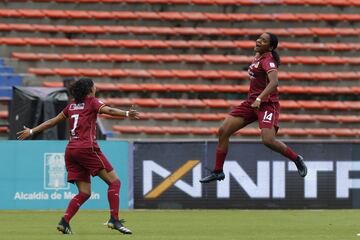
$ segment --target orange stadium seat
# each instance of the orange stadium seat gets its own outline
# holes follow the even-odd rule
[[[314,121],[314,117],[313,119],[312,115],[304,114],[299,115],[297,114],[280,114],[279,120],[282,121],[286,122],[287,121],[295,121],[306,122],[310,122]]]
[[[0,126],[0,133],[8,133],[9,132],[9,128],[6,126]]]
[[[158,102],[159,106],[164,107],[170,107],[168,108],[177,107],[182,107],[182,106],[181,102],[177,99],[169,99],[161,98],[157,98],[156,101]]]
[[[202,101],[198,99],[180,99],[178,100],[181,106],[183,106],[191,108],[205,108],[206,106],[206,104]]]
[[[6,111],[0,111],[0,119],[7,119],[8,117],[8,112]]]
[[[181,127],[165,126],[160,128],[163,130],[163,134],[166,133],[170,134],[171,135],[185,135],[189,134],[189,129],[185,127]]]
[[[347,116],[344,115],[344,116],[339,115],[341,116],[336,116],[336,120],[339,122],[344,123],[355,123],[360,122],[360,117],[358,116],[352,116],[354,115]]]
[[[140,131],[146,134],[158,134],[162,135],[166,133],[163,128],[156,126],[142,126],[137,128],[141,129],[142,130]]]
[[[196,135],[213,135],[217,134],[217,128],[213,128],[199,127],[192,127],[188,128],[188,130],[191,134]]]
[[[150,69],[152,70],[148,70],[148,71],[153,78],[173,78],[174,74],[173,72],[169,70],[155,69]]]
[[[307,132],[305,129],[299,128],[280,128],[278,134],[280,135],[295,136],[299,137],[303,137],[309,134]]]
[[[181,120],[196,120],[196,116],[194,114],[190,113],[172,113],[171,115],[174,119]]]
[[[160,106],[160,103],[157,101],[156,100],[147,98],[147,99],[138,98],[134,98],[133,100],[132,98],[132,102],[136,105],[137,105],[141,107],[156,107]]]
[[[336,116],[330,115],[312,115],[312,116],[316,121],[323,122],[336,122],[338,121]]]
[[[230,107],[230,105],[227,101],[220,99],[204,99],[203,101],[208,107],[213,108],[226,108]]]
[[[235,133],[235,135],[240,136],[260,136],[260,129],[252,128],[244,128],[240,130]]]
[[[117,69],[107,69],[105,72],[104,70],[102,71],[105,77],[106,76],[113,78],[127,77],[128,76],[127,72],[123,71],[125,70]]]
[[[130,106],[134,104],[133,100],[132,100],[125,98],[108,98],[106,99],[99,99],[102,100],[105,104],[109,105],[116,106]]]
[[[61,82],[48,82],[46,81],[42,83],[42,86],[45,87],[63,87],[63,83]]]
[[[142,129],[139,128],[135,126],[121,126],[115,125],[111,128],[115,131],[121,133],[126,133],[124,134],[129,133],[134,134],[138,133],[138,134],[142,132]]]
[[[316,137],[322,136],[323,137],[332,135],[332,131],[331,133],[330,129],[322,128],[312,128],[308,129],[305,129],[306,133],[309,135]]]
[[[148,119],[163,120],[169,121],[173,120],[173,118],[171,114],[164,112],[152,112],[150,113],[146,113]],[[143,119],[145,118],[141,117],[141,116],[140,114],[140,118]]]
[[[118,84],[117,87],[118,90],[123,91],[141,91],[143,90],[141,86],[138,84]]]
[[[360,133],[358,129],[354,129],[340,128],[333,128],[328,130],[331,131],[332,134],[338,137],[359,137],[360,135]]]
[[[164,84],[164,87],[169,91],[185,92],[189,91],[189,89],[187,85],[183,84]]]

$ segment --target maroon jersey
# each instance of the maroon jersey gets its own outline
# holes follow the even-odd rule
[[[79,103],[77,104],[73,101],[64,108],[63,113],[68,119],[70,123],[70,135],[69,142],[67,148],[99,148],[96,139],[96,123],[97,115],[99,111],[104,106],[104,103],[94,97],[86,97],[83,103]]]
[[[277,71],[277,67],[276,63],[273,58],[271,52],[269,52],[262,55],[258,58],[255,58],[252,63],[249,67],[248,71],[250,78],[250,89],[248,95],[248,101],[253,102],[259,96],[266,87],[269,81],[267,74],[272,71]],[[269,100],[272,102],[279,102],[278,94],[278,90],[273,91],[268,97],[261,100],[264,102],[268,102]]]

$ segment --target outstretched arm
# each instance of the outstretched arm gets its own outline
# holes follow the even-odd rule
[[[55,117],[44,122],[32,129],[28,128],[25,126],[24,125],[24,130],[18,132],[17,135],[18,135],[17,139],[19,140],[23,140],[36,133],[41,132],[56,125],[62,121],[66,119],[66,118],[63,112],[61,112]]]
[[[139,119],[139,114],[136,109],[132,105],[131,108],[127,111],[122,110],[115,108],[114,108],[107,106],[105,106],[101,108],[99,112],[101,114],[107,114],[113,116],[128,117],[132,119]]]

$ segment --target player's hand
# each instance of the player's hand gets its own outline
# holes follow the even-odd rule
[[[136,110],[134,105],[132,105],[128,111],[129,111],[129,118],[132,119],[139,119],[139,112]]]
[[[19,140],[23,140],[27,138],[31,135],[30,132],[30,128],[27,128],[26,126],[22,127],[24,128],[24,130],[17,132],[17,136],[18,134],[17,139]]]
[[[251,105],[252,109],[253,108],[259,109],[260,107],[261,101],[259,101],[255,100]]]

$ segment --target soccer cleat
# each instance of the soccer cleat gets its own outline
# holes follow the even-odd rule
[[[107,225],[109,228],[117,230],[124,234],[132,234],[132,231],[125,227],[122,223],[126,222],[123,219],[119,220],[115,220],[111,215],[109,222],[108,220]]]
[[[70,227],[69,223],[66,222],[64,218],[65,217],[62,217],[57,227],[57,230],[63,233],[64,234],[72,234],[72,231]]]
[[[226,175],[222,172],[224,171],[218,172],[213,171],[211,174],[201,179],[200,180],[201,183],[207,183],[217,180],[219,181],[224,180],[225,176]]]
[[[307,174],[307,168],[303,160],[303,157],[300,155],[299,154],[296,161],[294,161],[294,162],[297,168],[298,172],[301,177],[305,177]]]

